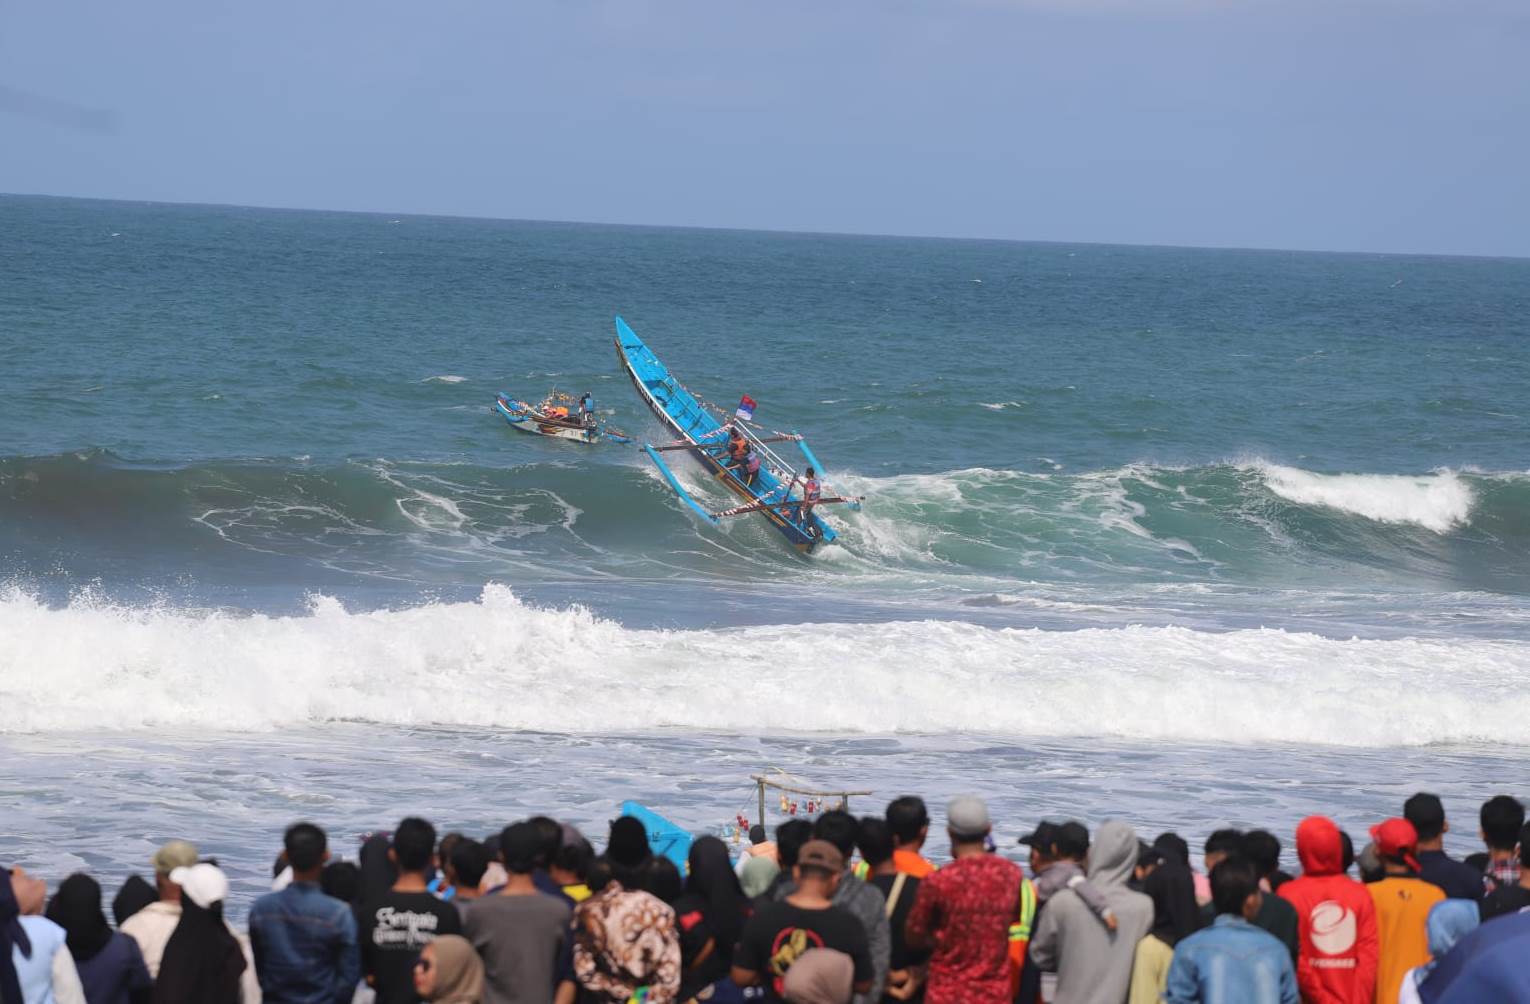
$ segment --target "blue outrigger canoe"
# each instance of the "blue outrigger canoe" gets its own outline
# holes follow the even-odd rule
[[[824,468],[799,434],[762,437],[742,421],[729,421],[742,431],[763,462],[752,486],[725,465],[727,427],[676,379],[619,315],[615,320],[617,352],[636,389],[660,422],[678,438],[675,443],[656,446],[645,443],[642,447],[685,506],[711,524],[718,525],[721,518],[753,513],[762,514],[795,548],[806,553],[837,538],[836,532],[814,511],[800,513],[800,493],[793,499],[792,492],[801,485],[802,476],[765,443],[793,441],[821,479]],[[671,451],[684,451],[746,504],[712,513],[698,503],[680,483],[660,454]],[[824,495],[818,504],[845,503],[858,509],[860,498]]]

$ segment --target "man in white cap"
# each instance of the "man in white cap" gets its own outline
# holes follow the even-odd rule
[[[1030,916],[1034,913],[1034,894],[1018,865],[986,850],[991,824],[985,801],[971,795],[953,798],[947,807],[947,827],[953,861],[921,881],[906,924],[906,944],[912,949],[932,949],[925,990],[926,1004],[955,1004],[974,1000],[1007,1001],[1014,998],[1009,945],[1012,936],[1028,940]]]

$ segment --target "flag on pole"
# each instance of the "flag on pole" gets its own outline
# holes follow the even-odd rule
[[[747,395],[743,395],[735,414],[739,418],[747,421],[752,420],[756,405],[756,401]]]

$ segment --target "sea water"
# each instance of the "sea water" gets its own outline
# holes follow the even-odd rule
[[[152,844],[185,835],[215,848],[249,896],[288,821],[310,816],[349,839],[412,809],[475,832],[545,809],[600,831],[624,797],[640,797],[699,830],[756,814],[749,775],[771,767],[826,787],[874,789],[862,811],[908,791],[989,795],[1009,844],[1037,818],[1116,816],[1197,837],[1226,822],[1289,829],[1306,811],[1332,811],[1357,835],[1420,787],[1439,789],[1464,836],[1480,799],[1505,788],[1530,745],[1530,459],[1530,261],[771,234],[0,197],[0,855],[59,878],[83,862],[110,875],[144,867]],[[830,511],[841,542],[804,559],[758,518],[699,525],[633,447],[575,445],[518,434],[491,411],[494,394],[592,393],[610,422],[642,439],[663,439],[617,365],[611,316],[620,312],[690,389],[726,412],[748,393],[763,428],[806,434],[832,491],[867,496],[862,512]],[[726,504],[699,469],[675,469],[702,500]]]

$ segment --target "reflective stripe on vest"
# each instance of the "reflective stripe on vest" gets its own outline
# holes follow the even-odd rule
[[[1029,940],[1031,933],[1037,906],[1034,888],[1029,880],[1022,878],[1018,919],[1008,927],[1008,939],[1012,942]]]

